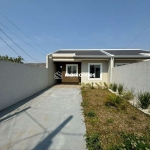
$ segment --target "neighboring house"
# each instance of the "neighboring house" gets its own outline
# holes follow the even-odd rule
[[[45,68],[46,67],[46,63],[25,63],[28,65],[36,66],[40,67],[44,67]]]
[[[62,79],[59,79],[55,81],[58,82],[70,84],[77,84],[81,82],[87,83],[94,82],[103,82],[110,83],[112,80],[112,68],[117,66],[126,65],[131,63],[135,63],[146,60],[146,59],[150,59],[150,51],[147,51],[139,49],[67,49],[61,49],[47,55],[46,69],[47,68],[48,68],[50,73],[49,76],[50,78],[54,79],[51,74],[54,73],[54,74],[57,72],[62,73]],[[81,73],[81,77],[77,75]],[[90,74],[87,77],[86,74]],[[94,76],[89,76],[91,74]]]

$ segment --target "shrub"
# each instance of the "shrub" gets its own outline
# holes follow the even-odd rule
[[[100,85],[97,83],[94,84],[96,85],[98,89],[100,89]]]
[[[97,133],[91,133],[93,134],[88,135],[90,134],[85,134],[86,139],[85,137],[86,145],[87,149],[92,150],[102,150],[100,141],[99,136],[99,134]]]
[[[93,82],[91,83],[86,83],[86,87],[89,88],[94,89],[94,83]]]
[[[108,85],[105,81],[104,84],[104,89],[108,89]]]
[[[86,88],[86,84],[82,82],[81,85],[82,90],[83,89]]]
[[[91,88],[91,84],[90,83],[86,83],[86,87],[89,88]]]
[[[99,84],[102,90],[102,83],[100,81]]]
[[[123,84],[119,84],[118,87],[118,93],[121,94],[122,94],[123,90]]]
[[[118,84],[114,83],[112,85],[112,89],[115,93],[117,90],[117,85]]]
[[[91,117],[95,117],[96,115],[94,111],[89,111],[87,114],[87,116]]]
[[[145,138],[141,137],[138,137],[133,134],[127,134],[129,135],[122,134],[121,136],[123,140],[123,144],[118,145],[114,146],[111,147],[110,150],[124,150],[122,149],[127,150],[148,150],[150,149],[150,145]]]
[[[109,97],[108,97],[106,102],[105,103],[106,106],[112,106],[118,108],[120,104],[121,105],[123,101],[124,100],[120,97],[115,95],[109,95]]]
[[[96,85],[98,89],[102,89],[102,86],[101,81],[99,84],[97,83],[94,84]]]
[[[112,89],[113,84],[111,83],[110,82],[109,88]]]
[[[150,93],[149,92],[145,92],[143,93],[139,93],[138,96],[139,104],[142,109],[147,109],[150,104]]]
[[[132,90],[126,90],[128,91],[122,92],[122,97],[127,100],[130,100],[134,98],[134,91]]]
[[[91,85],[91,89],[94,89],[94,83],[92,81]]]

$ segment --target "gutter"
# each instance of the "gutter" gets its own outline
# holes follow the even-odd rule
[[[134,56],[136,55],[130,56],[121,55],[119,56],[114,56],[115,59],[120,59],[118,58],[127,59],[150,59],[150,56],[136,56],[138,55]]]
[[[101,55],[102,56],[92,55],[93,56],[89,55],[84,56],[86,55],[79,55],[77,56],[72,57],[76,59],[77,57],[77,59],[80,58],[85,58],[83,59],[88,58],[93,58],[91,59],[98,58],[112,58],[109,56],[103,55],[105,56]]]

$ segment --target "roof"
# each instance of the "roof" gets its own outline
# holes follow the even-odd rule
[[[36,66],[41,67],[46,67],[46,63],[25,63],[28,65]]]
[[[62,54],[68,53],[66,54],[71,53],[76,53],[74,54],[78,56],[79,55],[107,55],[99,50],[88,50],[84,49],[86,50],[59,50],[56,52],[54,53],[62,53],[60,54],[64,53]]]
[[[59,57],[67,57],[71,56],[72,53],[72,57],[77,58],[108,58],[112,57],[117,58],[142,58],[146,59],[148,58],[149,60],[150,56],[150,51],[147,50],[147,51],[139,49],[61,49],[53,53],[56,58],[59,54]]]
[[[150,53],[150,51],[138,50],[104,50],[107,52],[113,55],[142,55],[139,53]]]

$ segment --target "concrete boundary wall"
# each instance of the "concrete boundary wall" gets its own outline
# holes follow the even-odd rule
[[[4,61],[0,61],[0,110],[4,109],[9,106],[18,102],[32,95],[49,86],[53,84],[54,84],[54,78],[50,80],[49,78],[49,74],[50,74],[47,68],[40,67],[23,64],[16,63]]]
[[[134,89],[135,93],[147,91],[150,92],[150,61],[146,61],[144,62],[135,63],[123,66],[115,67],[112,70],[112,83],[114,83],[114,82],[119,84],[120,83],[125,84],[123,85],[129,89]]]

